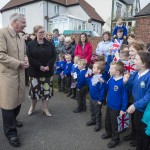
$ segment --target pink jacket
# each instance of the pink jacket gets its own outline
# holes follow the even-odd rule
[[[74,56],[78,56],[76,55],[80,56],[81,59],[86,59],[89,65],[89,63],[91,63],[92,50],[92,46],[91,43],[87,42],[89,43],[86,43],[83,50],[82,51],[82,46],[79,44],[77,44],[74,54]]]

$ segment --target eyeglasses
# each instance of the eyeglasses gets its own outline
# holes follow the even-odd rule
[[[37,33],[41,34],[44,34],[46,32],[44,31],[42,31]]]

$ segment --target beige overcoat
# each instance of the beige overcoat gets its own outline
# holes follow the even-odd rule
[[[19,67],[21,59],[22,61],[24,60],[25,52],[25,44],[24,39],[20,36],[22,35],[17,35],[9,26],[6,28],[4,28],[0,30],[0,108],[6,109],[9,110],[13,109],[22,104],[23,100],[24,100],[25,88],[25,77],[24,70]]]

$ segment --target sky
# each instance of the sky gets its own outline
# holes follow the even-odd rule
[[[88,2],[95,8],[97,12],[98,12],[100,4],[100,2],[103,0],[85,0]],[[140,0],[141,5],[141,9],[147,5],[150,1],[150,0]],[[0,0],[0,9],[8,2],[11,0]],[[2,26],[2,17],[0,12],[0,29]]]

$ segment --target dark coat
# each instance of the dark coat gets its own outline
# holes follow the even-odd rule
[[[56,59],[56,53],[54,45],[50,42],[48,40],[44,39],[44,43],[43,44],[39,44],[37,41],[37,39],[35,39],[29,43],[27,47],[27,53],[29,61],[29,66],[28,73],[30,77],[49,77],[53,75],[54,71],[54,63]],[[42,72],[40,69],[41,66],[49,66],[49,68],[50,70],[46,72]]]

